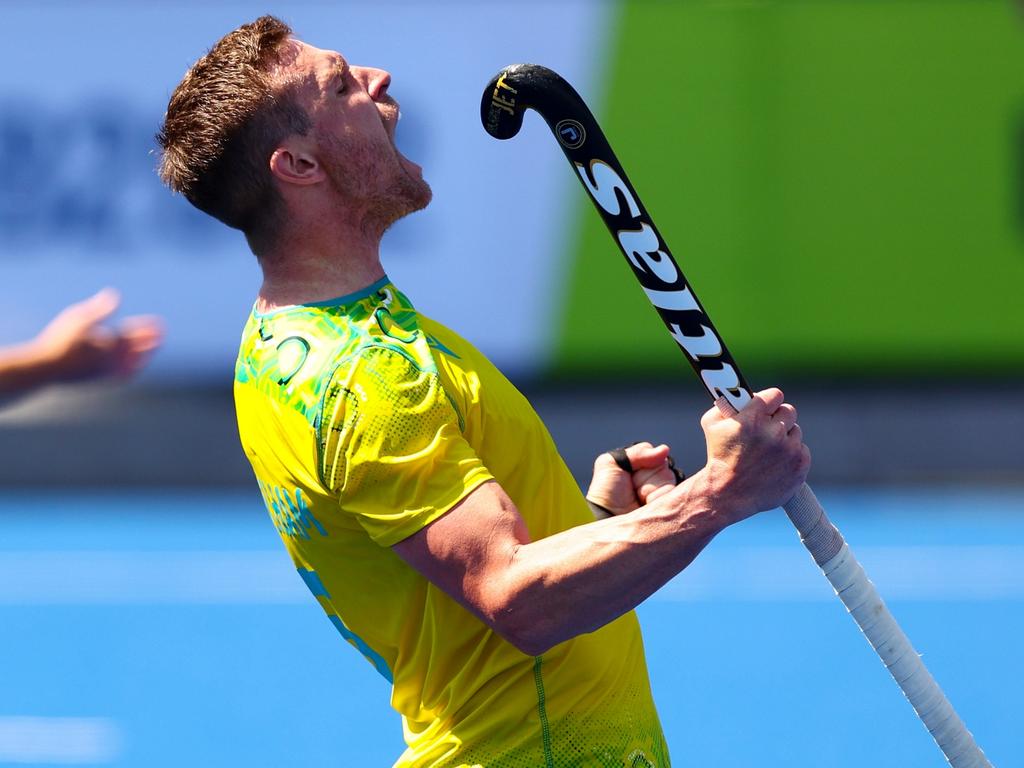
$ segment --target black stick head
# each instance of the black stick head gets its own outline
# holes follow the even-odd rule
[[[520,131],[526,109],[534,109],[545,120],[652,304],[713,398],[724,397],[739,411],[752,394],[710,320],[691,289],[585,102],[565,80],[549,69],[537,65],[519,64],[505,68],[489,82],[482,97],[481,116],[485,130],[496,139],[510,139]]]
[[[489,134],[498,139],[508,139],[514,137],[520,130],[526,109],[531,108],[537,111],[548,121],[553,117],[553,113],[566,108],[587,110],[582,100],[573,88],[555,72],[543,66],[532,64],[516,64],[505,67],[493,77],[484,90],[481,102],[481,117],[484,128]]]

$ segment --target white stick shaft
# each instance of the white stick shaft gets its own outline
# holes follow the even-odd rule
[[[894,618],[840,533],[830,521],[810,488],[805,484],[784,509],[800,533],[801,539],[868,640],[911,704],[953,768],[991,768],[991,765]]]
[[[808,485],[804,485],[783,508],[801,535],[801,540],[832,585],[835,591],[905,695],[953,768],[993,768],[894,618],[837,528],[833,525]],[[737,412],[725,399],[719,399],[715,404],[726,414],[732,415]]]

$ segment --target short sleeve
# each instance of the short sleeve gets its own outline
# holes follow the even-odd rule
[[[424,369],[402,352],[386,347],[366,347],[336,370],[325,392],[318,434],[321,476],[325,484],[338,494],[340,512],[354,516],[374,541],[383,546],[392,546],[443,515],[478,485],[493,478],[460,431],[458,414],[446,393],[435,370]]]

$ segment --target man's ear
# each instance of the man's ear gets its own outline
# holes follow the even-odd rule
[[[280,182],[302,186],[317,184],[325,179],[325,171],[314,154],[303,147],[292,145],[285,145],[277,148],[271,156],[269,164],[272,173]]]

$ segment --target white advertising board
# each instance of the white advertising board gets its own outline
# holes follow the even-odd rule
[[[0,80],[0,345],[29,337],[63,306],[109,284],[123,293],[123,314],[154,313],[164,317],[168,338],[145,375],[178,383],[216,381],[230,376],[239,333],[258,286],[259,270],[241,235],[200,214],[162,188],[155,173],[154,137],[169,95],[188,66],[226,32],[272,8],[249,3],[12,3],[4,4],[5,37]],[[542,63],[562,73],[582,91],[593,93],[603,51],[610,5],[572,0],[553,4],[441,3],[291,3],[278,13],[301,37],[319,46],[340,50],[350,61],[389,69],[394,78],[390,91],[403,105],[398,144],[423,166],[436,195],[430,208],[397,225],[384,241],[384,268],[422,310],[462,332],[508,369],[522,374],[540,369],[548,353],[545,330],[561,291],[561,253],[570,238],[573,181],[555,144],[534,115],[512,146],[493,141],[480,127],[478,112],[483,85],[503,65],[519,61]]]

